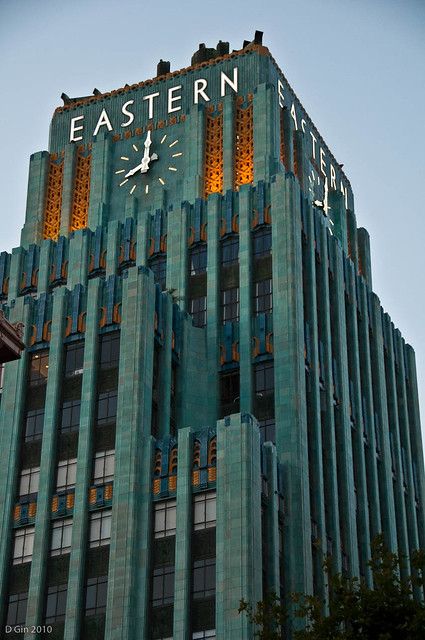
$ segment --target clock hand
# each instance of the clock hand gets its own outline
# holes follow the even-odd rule
[[[144,145],[145,148],[144,155],[142,159],[142,164],[141,173],[143,173],[147,172],[149,168],[150,158],[149,152],[151,144],[152,144],[151,136],[151,132],[152,131],[148,130],[146,138]]]
[[[143,160],[142,163],[141,163],[127,173],[125,174],[125,178],[128,178],[132,176],[137,172],[143,167]]]

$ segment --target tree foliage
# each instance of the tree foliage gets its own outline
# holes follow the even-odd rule
[[[292,629],[294,640],[425,640],[425,607],[423,601],[418,596],[424,583],[425,551],[418,551],[413,553],[410,560],[412,575],[403,578],[400,572],[400,565],[404,559],[386,549],[382,536],[378,536],[373,542],[371,557],[369,564],[373,581],[373,588],[368,587],[365,581],[358,578],[348,578],[341,574],[332,574],[330,561],[324,562],[329,592],[329,608],[325,610],[324,603],[314,596],[303,594],[292,594],[291,605],[295,612],[295,617],[304,620],[303,630]],[[275,594],[270,594],[254,608],[244,600],[240,601],[239,613],[244,613],[256,629],[256,637],[260,640],[280,640],[284,637],[283,630],[289,619],[287,611]]]

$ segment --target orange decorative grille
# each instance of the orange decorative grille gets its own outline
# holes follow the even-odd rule
[[[223,113],[216,116],[212,116],[213,107],[209,107],[206,119],[205,149],[204,168],[204,198],[207,198],[210,193],[222,193],[223,189]],[[223,106],[219,105],[219,110]]]
[[[59,234],[61,213],[63,178],[63,161],[55,164],[56,156],[52,156],[50,162],[49,168],[47,190],[44,217],[44,222],[43,237],[56,240]]]
[[[87,227],[88,219],[88,214],[90,187],[91,161],[91,155],[84,156],[81,148],[77,155],[72,208],[70,230],[71,231]]]
[[[234,190],[244,184],[248,184],[253,182],[253,155],[254,151],[253,138],[253,113],[252,96],[248,96],[248,107],[242,107],[244,101],[242,96],[238,96],[237,101],[235,119],[235,143],[234,166]]]

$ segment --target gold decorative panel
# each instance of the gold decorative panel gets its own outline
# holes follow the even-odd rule
[[[63,181],[63,161],[56,163],[57,155],[52,155],[50,160],[48,178],[47,190],[44,217],[43,237],[56,240],[59,235],[61,212]]]
[[[83,156],[83,148],[80,148],[77,155],[75,175],[73,195],[73,200],[70,227],[71,231],[87,227],[88,221],[88,214],[90,187],[91,159],[91,155]]]
[[[234,165],[234,190],[238,189],[242,184],[248,184],[253,182],[253,173],[254,169],[253,164],[254,147],[253,140],[253,113],[252,96],[249,95],[247,101],[249,106],[243,107],[244,98],[240,95],[237,99],[235,118],[235,142]]]
[[[206,117],[205,149],[204,166],[204,198],[213,193],[222,193],[223,189],[223,114],[212,116],[214,108],[209,107]],[[222,109],[222,105],[219,105],[219,109]]]

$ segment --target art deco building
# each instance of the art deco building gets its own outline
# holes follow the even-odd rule
[[[371,581],[368,565],[371,538],[382,531],[390,548],[406,556],[424,543],[424,475],[414,354],[373,293],[368,232],[357,227],[350,183],[258,34],[232,54],[226,42],[211,50],[201,45],[188,68],[170,73],[169,63],[160,61],[156,78],[117,90],[64,101],[53,114],[48,151],[36,152],[30,159],[27,210],[19,248],[0,254],[0,303],[8,320],[23,323],[25,350],[20,360],[6,364],[0,406],[1,463],[0,468],[0,608],[5,637],[126,640],[193,639],[243,640],[254,637],[246,618],[237,614],[240,597],[255,602],[269,589],[287,601],[290,591],[314,592],[327,600],[322,562],[329,553],[336,569]]]

